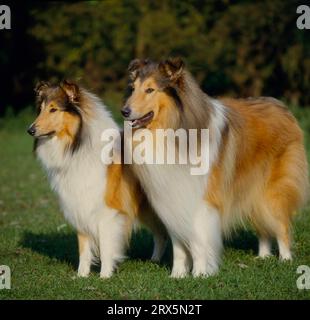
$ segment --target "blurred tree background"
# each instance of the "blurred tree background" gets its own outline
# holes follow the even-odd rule
[[[0,60],[1,80],[0,111],[2,115],[9,106],[18,111],[33,102],[33,87],[36,81],[42,79],[56,81],[66,78],[78,80],[91,90],[103,97],[110,96],[121,97],[127,82],[127,65],[135,57],[159,59],[178,55],[182,56],[207,93],[214,95],[249,96],[270,95],[281,98],[293,104],[310,105],[310,31],[296,29],[296,9],[300,2],[296,0],[263,0],[259,1],[233,0],[186,1],[168,0],[149,1],[137,0],[107,0],[102,1],[62,2],[7,2],[10,6],[12,14],[12,30],[0,30]],[[122,101],[116,97],[114,101]]]

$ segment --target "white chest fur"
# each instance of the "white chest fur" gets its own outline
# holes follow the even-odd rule
[[[190,170],[190,164],[186,165],[174,164],[165,164],[161,165],[157,164],[145,164],[139,165],[135,164],[134,168],[153,206],[171,234],[188,243],[191,238],[194,231],[193,226],[195,219],[195,214],[199,212],[200,208],[207,205],[203,198],[206,190],[208,179],[208,172],[203,175],[191,175]],[[217,159],[221,141],[221,136],[225,123],[224,108],[217,100],[212,100],[215,107],[209,126],[209,169]],[[150,144],[150,149],[154,146]]]
[[[187,165],[156,165],[147,164],[143,165],[136,165],[135,168],[142,184],[147,193],[152,204],[161,219],[170,231],[178,237],[186,241],[189,239],[191,231],[191,224],[193,216],[201,202],[203,197],[204,186],[206,185],[206,176],[194,176],[190,175],[190,167]]]
[[[106,184],[106,168],[100,160],[100,154],[95,153],[88,150],[78,150],[73,156],[64,154],[59,142],[55,136],[50,141],[38,146],[37,153],[39,158],[42,162],[47,171],[51,186],[55,190],[59,197],[60,203],[66,218],[72,225],[80,231],[90,233],[85,228],[92,229],[96,221],[96,216],[103,213],[106,208],[103,200]]]
[[[115,214],[114,210],[107,207],[104,201],[104,196],[106,185],[106,173],[107,167],[101,160],[101,152],[104,145],[101,139],[102,132],[107,128],[117,128],[113,120],[106,113],[99,113],[95,122],[89,124],[87,135],[80,148],[72,154],[70,150],[65,152],[63,142],[55,136],[54,138],[39,141],[36,151],[38,157],[41,161],[47,173],[52,189],[55,190],[59,198],[62,209],[67,220],[80,232],[97,236],[98,222],[105,214]]]

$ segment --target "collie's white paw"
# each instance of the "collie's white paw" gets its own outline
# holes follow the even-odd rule
[[[150,260],[151,260],[151,262],[158,264],[160,263],[160,258],[156,257],[154,257],[152,256]]]
[[[177,268],[173,267],[170,277],[173,278],[174,278],[178,279],[183,278],[187,276],[189,271],[188,270],[187,268],[180,268],[182,267]]]
[[[208,271],[210,272],[205,271],[201,271],[193,270],[192,273],[193,277],[196,278],[200,277],[205,278],[216,275],[218,273],[215,271]]]
[[[253,259],[256,259],[258,260],[263,259],[267,259],[272,257],[272,254],[266,254],[268,253],[264,254],[260,254]]]
[[[155,252],[154,252],[151,258],[151,261],[155,263],[159,263],[161,259],[161,257],[162,255]]]
[[[77,272],[78,277],[84,277],[84,278],[89,276],[90,272],[90,268],[91,267],[87,266],[80,265],[78,269],[78,274]]]
[[[196,266],[194,265],[192,272],[193,277],[206,277],[204,278],[217,274],[218,270],[218,266],[214,265],[214,266],[209,265],[205,266],[204,265],[202,266],[200,265]]]
[[[278,240],[279,254],[279,259],[284,262],[292,261],[292,256],[290,248],[288,244],[280,240]]]
[[[113,270],[101,270],[100,274],[100,278],[105,279],[110,278],[112,276],[113,272]]]
[[[292,256],[290,252],[284,254],[282,254],[284,253],[280,254],[279,260],[280,258],[280,261],[285,262],[291,262],[293,260]]]
[[[187,272],[173,272],[170,274],[170,278],[179,279],[185,278],[188,274]]]

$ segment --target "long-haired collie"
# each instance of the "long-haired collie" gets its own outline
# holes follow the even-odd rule
[[[100,277],[110,277],[117,262],[123,258],[125,248],[133,223],[139,212],[144,213],[138,216],[153,231],[155,244],[152,260],[159,260],[164,248],[165,238],[164,229],[158,219],[147,206],[138,182],[131,173],[128,166],[120,164],[105,165],[101,160],[101,153],[103,149],[101,135],[104,130],[114,128],[118,130],[117,126],[104,106],[97,97],[74,83],[65,82],[61,84],[53,86],[47,83],[39,83],[36,88],[38,111],[38,116],[28,130],[31,135],[35,137],[35,152],[47,172],[51,186],[58,195],[65,217],[78,232],[79,258],[78,276],[88,276],[92,261],[96,258],[100,258],[101,262]]]
[[[229,234],[231,230],[236,228],[236,223],[249,221],[257,231],[259,239],[259,257],[265,257],[271,254],[271,238],[277,238],[280,258],[284,260],[291,259],[290,242],[290,224],[293,213],[305,203],[308,187],[308,173],[302,132],[293,116],[281,102],[272,98],[227,99],[215,100],[204,93],[179,58],[174,58],[159,63],[146,60],[133,60],[129,66],[131,94],[121,112],[134,128],[147,128],[155,135],[156,129],[198,129],[209,128],[209,169],[207,175],[191,176],[187,165],[153,164],[134,164],[134,169],[151,203],[167,229],[173,243],[173,277],[183,277],[192,269],[193,276],[206,276],[214,274],[218,269],[222,247],[222,235]],[[154,148],[152,143],[148,148]]]

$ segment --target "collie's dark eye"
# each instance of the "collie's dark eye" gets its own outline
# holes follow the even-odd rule
[[[57,109],[55,108],[51,108],[50,111],[50,113],[53,113],[57,111]]]
[[[148,88],[144,91],[147,93],[148,93],[148,94],[153,92],[155,90],[152,88]]]

